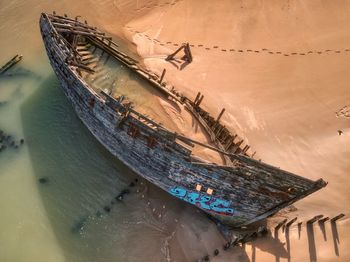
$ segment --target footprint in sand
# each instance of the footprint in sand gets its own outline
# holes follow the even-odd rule
[[[226,52],[228,50],[224,49],[221,49],[221,51]]]
[[[278,51],[278,52],[275,53],[277,54],[282,54],[282,53]]]
[[[233,52],[235,51],[235,49],[231,49],[228,51]]]
[[[294,52],[292,53],[290,54],[292,55],[296,55],[298,54]]]
[[[284,54],[284,56],[289,56],[289,54]]]
[[[299,53],[299,55],[305,55],[305,53]]]
[[[274,54],[275,53],[271,51],[267,52],[270,54]]]
[[[252,50],[250,49],[245,50],[248,52],[252,52]]]
[[[308,55],[309,54],[313,53],[313,51],[308,51]]]
[[[322,54],[322,52],[320,51],[316,52],[319,54]]]
[[[238,50],[238,52],[243,52],[243,50]]]
[[[258,50],[253,51],[256,53],[260,53],[260,51]]]
[[[336,53],[340,53],[342,52],[338,50],[336,51],[334,52]]]
[[[204,49],[209,50],[211,49],[207,47]]]
[[[213,48],[217,49],[219,47],[217,46],[213,46]]]

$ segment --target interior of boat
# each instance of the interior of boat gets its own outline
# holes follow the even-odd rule
[[[170,131],[190,138],[201,143],[215,146],[211,141],[206,131],[201,124],[183,105],[162,92],[134,70],[105,49],[103,44],[99,45],[100,44],[90,37],[86,37],[79,35],[73,35],[69,33],[62,33],[67,41],[75,50],[75,58],[79,64],[78,71],[83,80],[97,93],[103,92],[118,100],[122,97],[123,103],[129,103],[134,110],[166,128]],[[193,155],[208,162],[221,165],[226,164],[225,157],[221,154],[203,146],[195,145],[191,149]],[[122,55],[133,63],[137,63],[130,55],[123,52]],[[188,148],[188,144],[182,144]]]

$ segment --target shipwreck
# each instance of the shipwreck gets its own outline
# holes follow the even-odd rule
[[[85,22],[59,15],[42,13],[40,19],[40,29],[49,60],[64,92],[81,120],[93,135],[106,149],[139,175],[174,196],[197,207],[224,224],[237,227],[249,224],[270,216],[287,206],[326,186],[326,182],[321,179],[314,181],[271,166],[253,158],[250,148],[236,135],[220,123],[224,108],[216,119],[200,106],[204,96],[199,93],[195,99],[188,98],[163,82],[165,72],[160,76],[145,69],[142,63],[133,58],[110,37],[103,32]],[[157,95],[189,112],[197,122],[207,140],[199,140],[186,136],[142,112],[142,106],[137,106],[124,94],[118,92],[120,83],[108,83],[98,80],[117,78],[120,70],[137,80],[139,86],[130,91],[131,97],[133,93],[141,92],[142,85],[152,88],[152,96]],[[197,147],[203,147],[219,155],[218,161],[210,161],[195,152]]]

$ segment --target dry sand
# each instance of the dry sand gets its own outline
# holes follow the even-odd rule
[[[163,68],[167,69],[166,81],[191,98],[199,91],[204,94],[204,106],[216,116],[224,106],[226,111],[222,119],[224,123],[245,138],[263,161],[312,179],[322,178],[330,183],[326,188],[297,203],[298,211],[290,213],[285,216],[297,216],[301,222],[319,213],[331,217],[341,212],[350,214],[349,172],[350,168],[350,118],[335,116],[337,111],[350,103],[350,73],[350,33],[348,29],[350,22],[350,3],[346,1],[264,1],[230,1],[189,0],[185,1],[166,1],[141,3],[133,11],[133,16],[124,27],[124,35],[134,43],[148,68],[160,74]],[[290,255],[293,261],[313,260],[324,261],[348,261],[350,257],[349,244],[350,223],[347,218],[338,222],[339,243],[334,244],[330,224],[326,224],[327,241],[325,241],[318,225],[314,225],[314,238],[302,227],[300,239],[296,228],[292,228],[289,234]],[[269,261],[280,256],[287,261],[288,255],[278,251],[280,247],[275,240],[269,241],[260,240],[253,245],[246,246],[246,251],[251,260]],[[190,42],[195,60],[181,71],[173,65],[164,61],[164,55],[171,53],[183,42]],[[219,257],[220,262],[232,259],[233,251]],[[282,243],[287,241],[284,233],[279,233]],[[247,259],[246,255],[238,255],[242,260]],[[339,135],[337,130],[342,130],[343,134]]]

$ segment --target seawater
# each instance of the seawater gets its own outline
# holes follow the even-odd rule
[[[38,22],[41,11],[55,11],[72,15],[84,15],[99,24],[99,20],[104,14],[107,21],[112,14],[113,1],[100,1],[96,3],[77,1],[73,3],[66,1],[18,1],[0,1],[0,64],[3,64],[16,54],[23,54],[23,61],[0,78],[0,101],[6,102],[0,106],[0,129],[11,135],[17,140],[24,138],[24,144],[17,149],[10,148],[0,153],[0,262],[25,261],[167,261],[169,257],[169,242],[174,234],[174,230],[185,220],[180,217],[189,215],[198,221],[201,227],[208,228],[206,218],[185,205],[171,196],[147,183],[131,171],[122,163],[108,153],[94,138],[80,121],[63,93],[47,59],[39,31]],[[184,255],[180,248],[174,247],[172,255],[184,262]],[[130,194],[125,195],[121,202],[115,198],[125,189],[130,190]],[[131,187],[131,181],[136,185]]]

